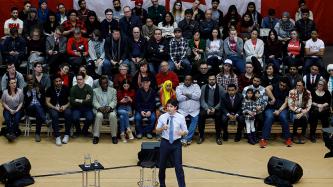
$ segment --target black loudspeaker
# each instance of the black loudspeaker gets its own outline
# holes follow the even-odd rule
[[[140,163],[149,161],[151,162],[155,162],[156,166],[159,167],[160,147],[160,142],[142,142],[141,146],[141,150],[138,154],[138,165],[142,164]],[[167,168],[171,168],[174,167],[174,162],[172,158],[170,157],[168,157],[167,162]]]
[[[31,165],[29,161],[26,157],[21,157],[10,162],[2,164],[0,167],[0,181],[5,184],[6,187],[21,187],[30,185],[34,183],[34,179],[30,176]]]
[[[267,166],[268,168],[268,172],[270,176],[276,176],[280,178],[290,182],[292,184],[297,183],[295,182],[299,181],[303,174],[303,170],[300,165],[294,162],[284,159],[272,156],[270,159]]]

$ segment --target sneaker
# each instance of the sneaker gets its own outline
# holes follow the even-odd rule
[[[134,139],[133,133],[132,133],[131,129],[127,129],[126,134],[127,134],[129,139],[132,140]]]
[[[310,140],[312,143],[316,143],[316,136],[314,135],[310,135]]]
[[[63,139],[62,138],[62,143],[65,144],[67,144],[69,141],[69,135],[65,135]]]
[[[187,146],[191,145],[192,141],[187,141]]]
[[[148,139],[152,139],[153,136],[151,135],[153,134],[147,133],[146,136]]]
[[[204,142],[204,138],[199,138],[199,141],[198,139],[197,144],[202,144]]]
[[[218,145],[222,145],[222,139],[221,138],[217,138],[216,141],[216,142]]]
[[[260,148],[265,148],[266,147],[268,143],[267,140],[263,139],[262,138],[259,142]]]
[[[126,138],[125,133],[121,133],[120,135],[121,139],[122,142],[127,143],[127,139]]]
[[[142,139],[142,134],[138,134],[136,135],[137,139]]]
[[[286,147],[291,147],[293,143],[292,142],[291,138],[287,138],[285,142],[285,144],[288,146]]]
[[[56,137],[56,144],[57,146],[61,146],[62,144],[60,135],[59,137]]]
[[[41,140],[41,138],[39,134],[36,134],[35,136],[35,140],[36,142],[40,142]]]

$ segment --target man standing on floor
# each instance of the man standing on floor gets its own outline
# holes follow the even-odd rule
[[[182,147],[181,140],[182,136],[185,136],[188,132],[186,124],[185,117],[177,112],[178,106],[178,101],[175,99],[171,99],[167,101],[167,111],[169,112],[163,114],[159,117],[158,122],[156,129],[156,133],[162,133],[162,138],[160,146],[160,154],[159,173],[159,177],[160,187],[165,187],[165,173],[167,158],[171,156],[173,158],[174,162],[178,185],[180,187],[186,187],[184,173],[182,165]]]

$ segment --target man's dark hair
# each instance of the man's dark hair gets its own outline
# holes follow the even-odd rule
[[[166,104],[169,104],[173,106],[178,108],[178,101],[176,99],[172,99],[172,98],[168,100]]]
[[[289,79],[286,77],[284,76],[280,78],[279,82],[281,82],[287,84],[288,87],[289,85]]]
[[[229,88],[233,88],[237,89],[237,86],[234,84],[230,84],[226,87]]]
[[[24,1],[24,6],[28,4],[32,4],[31,3],[30,1]]]
[[[76,10],[72,9],[68,11],[67,15],[68,19],[69,17],[72,13],[75,13],[77,17],[78,14]]]
[[[212,0],[211,3],[217,2],[219,5],[220,1],[221,0]]]
[[[55,29],[55,30],[59,30],[62,34],[64,31],[64,27],[61,25],[57,26]]]
[[[34,65],[33,64],[34,68],[37,67],[37,65],[41,65],[42,66],[43,65],[42,62],[38,61],[33,63],[35,64]]]
[[[83,1],[86,1],[84,0],[79,0],[78,3],[79,7]]]
[[[259,75],[255,74],[253,78],[253,79],[256,78],[260,80],[261,80],[261,77]]]
[[[275,16],[276,12],[275,9],[271,8],[268,10],[268,15],[271,16]]]
[[[12,7],[11,10],[12,13],[15,9],[16,10],[18,11],[18,8],[16,7]]]
[[[107,80],[108,82],[108,76],[106,75],[102,75],[99,79],[99,84],[100,86],[103,80]]]
[[[194,15],[193,14],[193,10],[191,9],[186,9],[185,11],[185,15],[188,14]]]
[[[8,63],[7,61],[7,69],[10,65],[11,66],[15,64],[13,61],[9,61]]]
[[[113,13],[113,10],[111,8],[107,8],[104,13],[106,14],[110,12]]]

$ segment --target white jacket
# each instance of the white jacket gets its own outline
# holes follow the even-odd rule
[[[251,39],[250,39],[246,41],[244,45],[244,49],[246,57],[246,62],[251,62],[251,57],[253,56],[257,58],[261,64],[262,68],[263,67],[263,63],[264,47],[264,43],[261,39],[257,39],[257,43],[255,49],[252,43]]]

